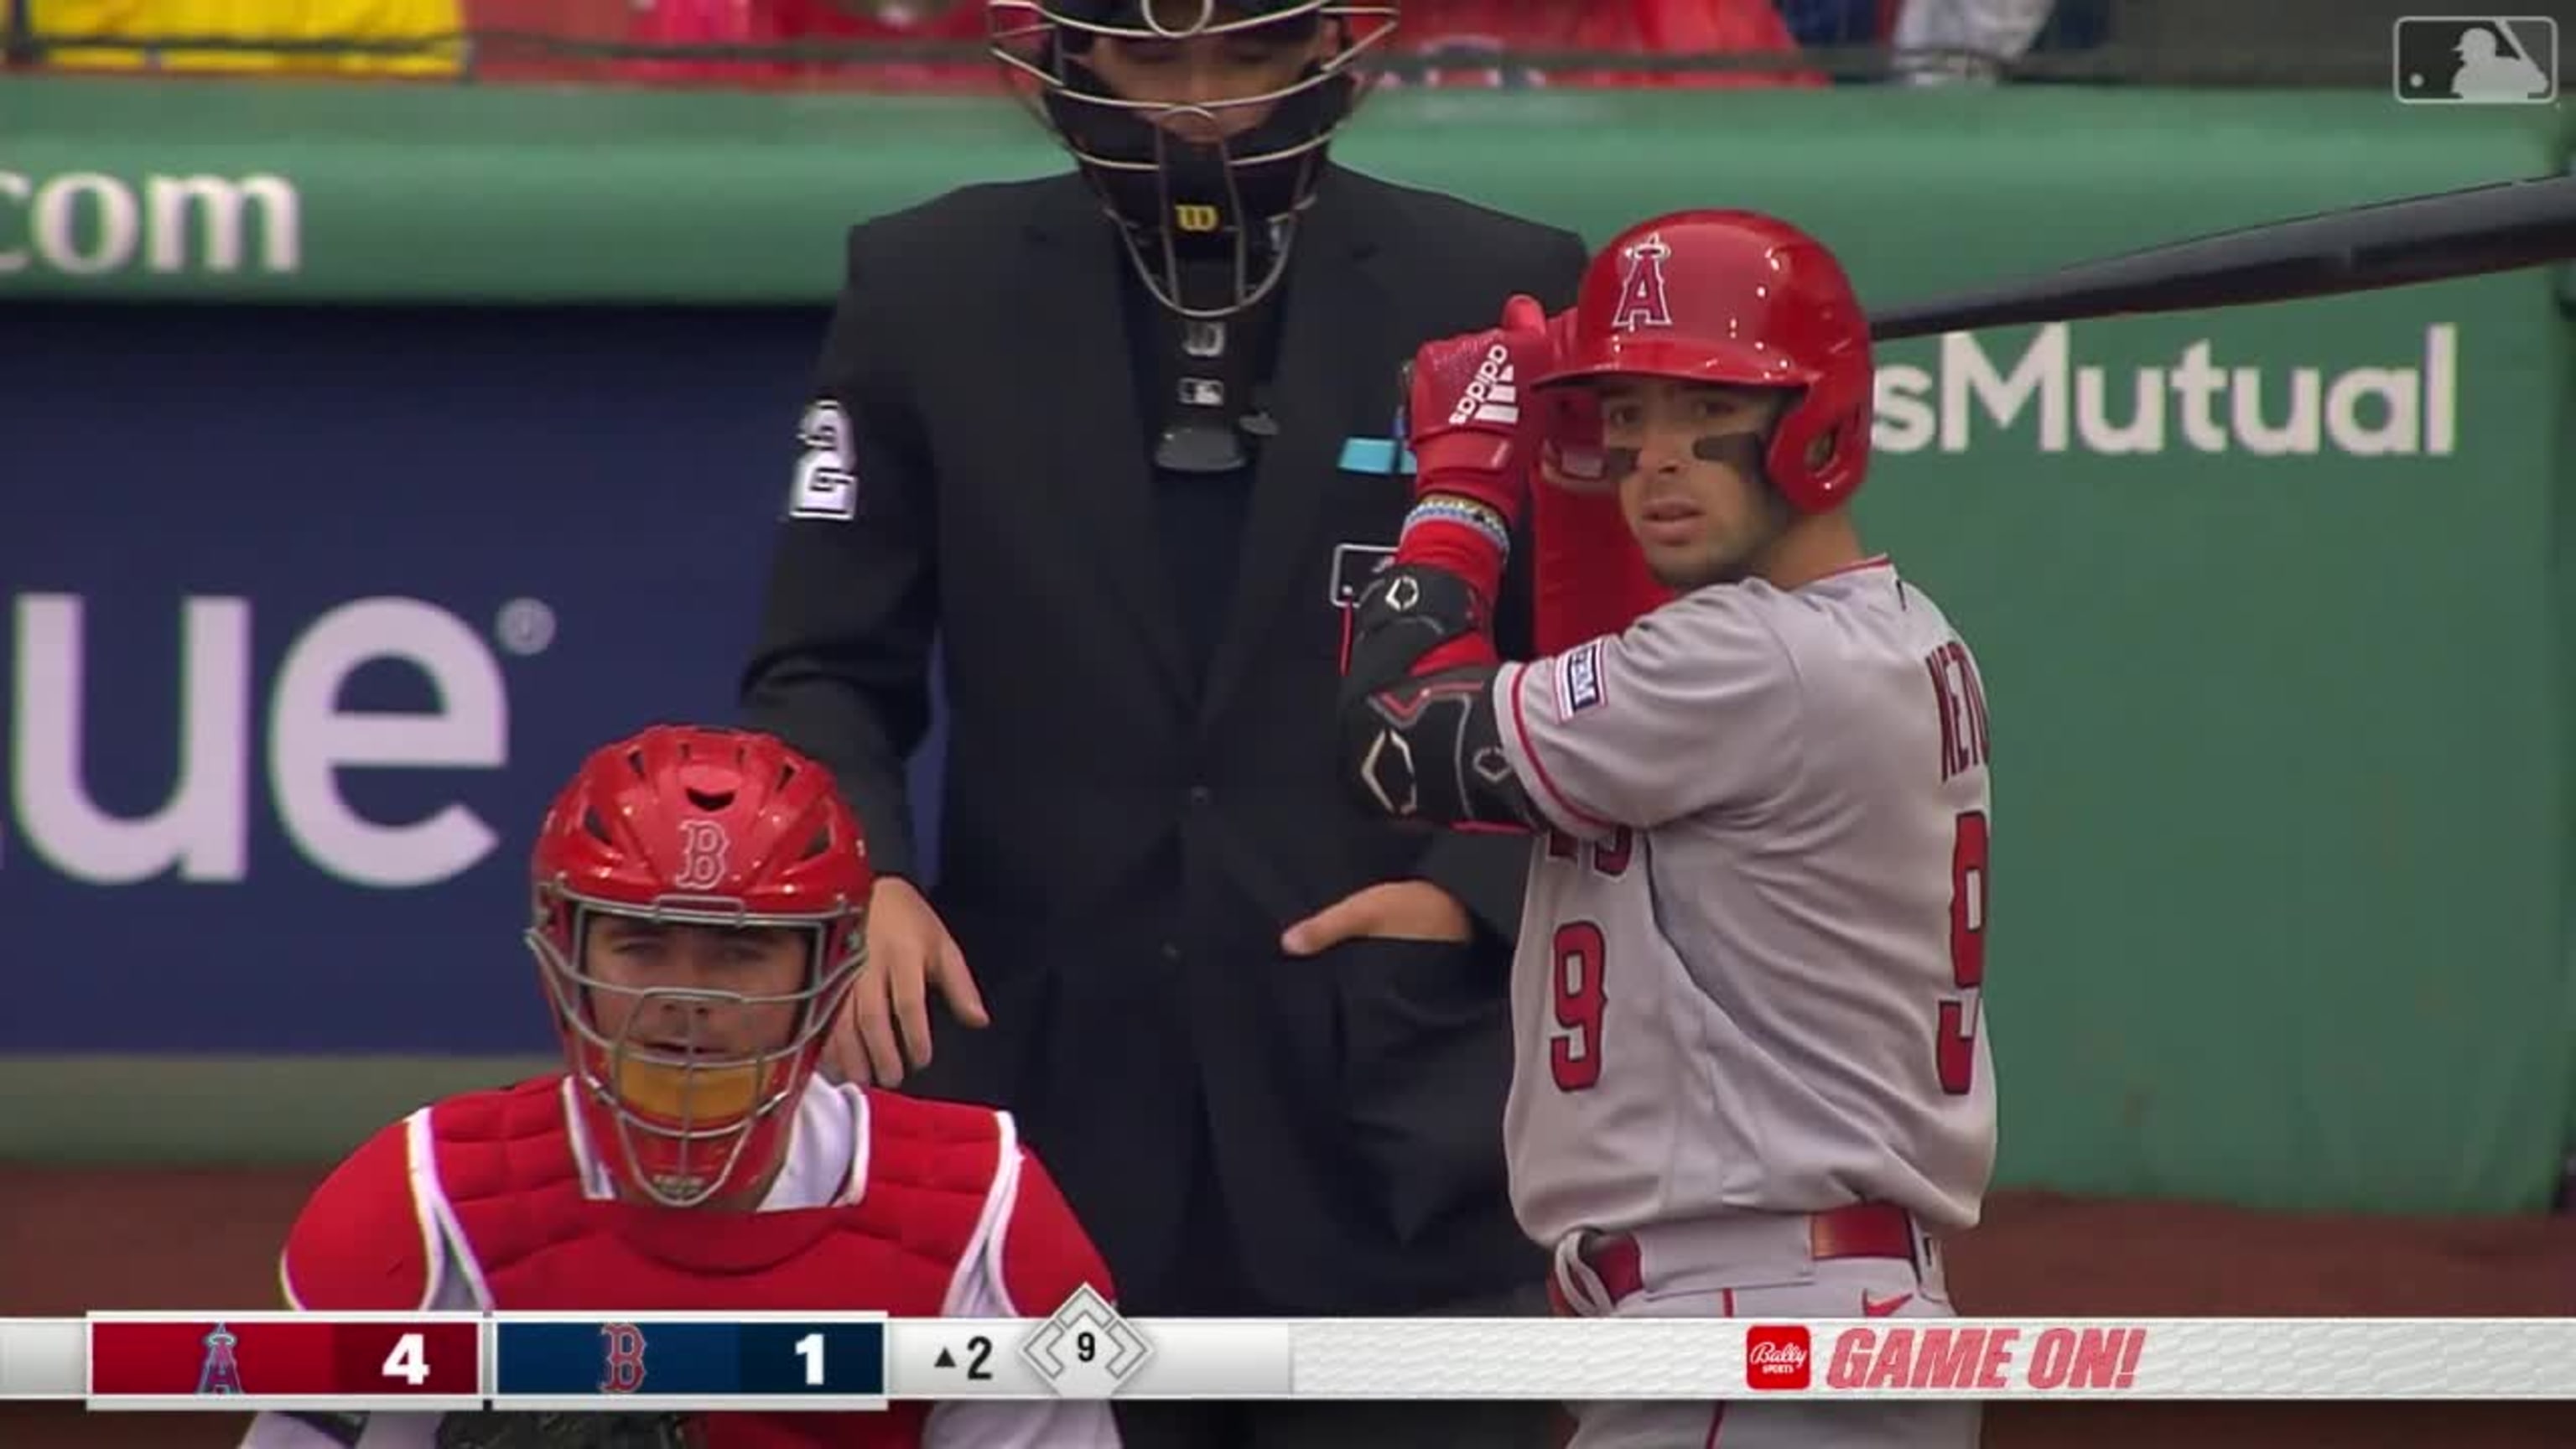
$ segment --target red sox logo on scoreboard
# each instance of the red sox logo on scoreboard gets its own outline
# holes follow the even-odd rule
[[[603,1364],[600,1393],[616,1395],[632,1395],[640,1392],[646,1378],[646,1338],[637,1324],[620,1322],[601,1325]]]

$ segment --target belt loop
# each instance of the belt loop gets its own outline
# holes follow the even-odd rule
[[[1600,1277],[1582,1257],[1584,1234],[1578,1231],[1560,1238],[1553,1249],[1553,1272],[1560,1291],[1569,1308],[1579,1317],[1608,1317],[1614,1313],[1616,1304]]]

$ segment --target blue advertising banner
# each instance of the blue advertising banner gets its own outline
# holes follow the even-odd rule
[[[5,493],[7,821],[0,835],[0,916],[14,923],[0,1052],[501,1054],[545,1050],[551,1042],[525,947],[525,850],[549,797],[588,748],[657,718],[729,719],[787,473],[794,421],[824,318],[811,308],[737,312],[213,310],[16,307],[0,357]]]

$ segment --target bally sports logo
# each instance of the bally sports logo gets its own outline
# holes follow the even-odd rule
[[[1450,422],[1454,427],[1471,421],[1516,425],[1519,419],[1515,373],[1506,346],[1495,343],[1484,358],[1452,412]]]
[[[1807,1390],[1812,1384],[1812,1350],[1811,1329],[1802,1325],[1755,1325],[1748,1327],[1746,1342],[1746,1380],[1749,1390]]]

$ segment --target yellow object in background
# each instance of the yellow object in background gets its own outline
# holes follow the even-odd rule
[[[33,35],[45,42],[44,65],[55,69],[289,75],[452,77],[461,73],[464,54],[462,0],[28,0]],[[308,49],[177,49],[151,44],[162,37],[220,38],[241,42],[289,42],[320,46],[337,41],[383,44],[415,42],[420,49],[378,53]],[[136,49],[59,44],[49,38],[70,36],[136,42]]]

